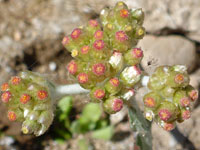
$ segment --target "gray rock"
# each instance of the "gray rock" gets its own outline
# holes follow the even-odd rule
[[[188,69],[188,71],[192,71],[194,69],[196,62],[196,56],[195,47],[194,43],[193,43],[186,39],[180,36],[163,36],[159,37],[147,35],[139,42],[138,47],[142,48],[144,52],[144,57],[142,61],[142,67],[149,73],[151,73],[157,66],[164,65],[172,65],[179,64],[186,65]]]

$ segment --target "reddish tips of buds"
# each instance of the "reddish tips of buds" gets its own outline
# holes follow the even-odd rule
[[[96,31],[94,35],[95,39],[99,39],[103,38],[103,31],[99,30],[97,31]]]
[[[47,98],[48,96],[48,92],[44,90],[41,90],[37,92],[37,96],[39,100],[43,100]]]
[[[16,120],[16,116],[15,112],[11,111],[9,111],[8,114],[8,119],[11,121],[15,121]]]
[[[88,82],[88,75],[85,73],[81,73],[78,75],[78,79],[79,83],[82,83],[83,84]]]
[[[163,129],[167,131],[170,131],[174,129],[175,127],[173,123],[164,123]]]
[[[89,46],[83,46],[81,49],[81,53],[83,54],[87,54],[89,50]]]
[[[17,85],[21,82],[21,78],[17,76],[15,76],[11,78],[11,82],[13,85]]]
[[[105,44],[103,40],[97,40],[93,43],[93,47],[97,50],[102,50],[104,48]]]
[[[119,82],[120,83],[118,78],[111,78],[113,79],[109,79],[111,80],[109,81],[112,85],[116,87],[119,86]]]
[[[81,29],[77,28],[73,30],[71,34],[71,38],[74,39],[80,38],[79,37],[81,33]]]
[[[189,119],[191,116],[191,114],[189,110],[184,110],[182,113],[182,118],[185,120]]]
[[[128,37],[124,31],[118,31],[117,33],[116,31],[115,37],[118,41],[123,42],[129,39],[128,38]]]
[[[190,99],[188,97],[184,97],[180,99],[180,104],[182,107],[186,107],[190,105]]]
[[[9,86],[9,84],[7,83],[5,83],[1,85],[1,91],[3,91],[3,92],[8,90]]]
[[[70,39],[69,38],[68,36],[65,36],[62,41],[63,46],[64,45],[67,45],[68,44]]]
[[[67,70],[68,70],[70,74],[74,75],[77,71],[77,65],[75,61],[74,60],[70,61],[70,62],[67,66]]]
[[[8,103],[11,98],[12,95],[10,91],[5,91],[7,92],[2,93],[1,98],[4,103]]]
[[[177,74],[174,79],[175,82],[179,84],[183,83],[184,81],[184,75],[182,74]]]
[[[138,76],[139,75],[141,74],[141,70],[135,65],[134,64],[133,68],[136,72]]]
[[[95,75],[99,76],[104,75],[106,70],[106,66],[105,65],[101,63],[96,63],[98,64],[94,64],[92,67],[92,70]]]
[[[113,102],[113,110],[116,112],[120,111],[123,107],[123,101],[120,99],[115,99]]]
[[[143,57],[143,51],[139,48],[134,48],[132,51],[132,53],[135,58],[139,58]]]
[[[129,11],[127,9],[124,9],[120,10],[120,16],[124,18],[127,18],[129,15]]]
[[[145,106],[148,107],[152,108],[155,107],[156,103],[155,105],[155,100],[151,97],[147,97],[144,101]]]
[[[171,114],[168,109],[161,109],[158,114],[161,120],[166,121],[167,121],[171,118]]]
[[[20,102],[23,104],[25,104],[31,99],[30,95],[26,94],[23,94],[20,98]]]
[[[94,97],[98,99],[102,99],[105,95],[105,91],[101,89],[97,89],[94,93]]]
[[[89,23],[89,25],[93,27],[97,27],[98,25],[98,24],[97,20],[90,20]]]
[[[188,95],[189,95],[189,96],[193,102],[197,100],[198,98],[198,91],[196,90],[191,90]]]

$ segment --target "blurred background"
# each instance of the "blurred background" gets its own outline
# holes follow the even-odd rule
[[[70,33],[74,28],[85,24],[90,19],[98,18],[101,9],[105,7],[115,6],[116,0],[0,0],[0,84],[8,80],[12,75],[16,75],[19,71],[30,70],[44,74],[56,83],[61,84],[65,84],[75,82],[68,78],[66,64],[71,60],[71,56],[64,48],[61,43],[63,36]],[[0,150],[36,150],[102,150],[133,150],[133,134],[130,130],[126,111],[125,109],[113,116],[109,116],[103,113],[99,107],[95,105],[88,105],[89,97],[84,95],[76,95],[76,96],[64,98],[56,110],[56,117],[53,124],[47,133],[40,137],[23,135],[20,130],[20,124],[9,122],[6,116],[6,109],[0,102]],[[200,0],[124,0],[130,8],[143,8],[145,15],[145,19],[144,26],[147,32],[146,36],[139,42],[138,46],[144,50],[144,58],[142,62],[142,66],[145,71],[151,74],[155,67],[160,65],[185,64],[188,68],[193,86],[199,89],[200,81]],[[152,129],[154,150],[196,150],[200,149],[200,103],[198,100],[193,107],[193,112],[191,118],[183,123],[178,125],[177,129],[170,133],[163,130],[153,123]],[[94,110],[98,110],[97,116],[90,116]],[[138,95],[136,100],[141,101],[141,97]],[[87,121],[82,122],[81,118],[87,118]]]

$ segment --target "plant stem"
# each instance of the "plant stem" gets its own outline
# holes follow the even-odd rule
[[[55,95],[56,99],[59,99],[65,96],[73,94],[78,94],[89,93],[89,90],[87,90],[83,88],[78,84],[71,84],[67,85],[61,85],[55,86]]]
[[[138,148],[139,146],[139,150],[152,150],[152,142],[151,127],[151,123],[144,118],[143,114],[139,108],[134,98],[133,98],[129,101],[128,106],[129,114],[129,118],[130,126],[134,132],[135,143],[134,144],[135,150],[137,146]]]

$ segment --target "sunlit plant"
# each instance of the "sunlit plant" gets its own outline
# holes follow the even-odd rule
[[[129,111],[129,117],[130,125],[135,133],[135,147],[142,149],[148,150],[152,149],[152,142],[150,121],[154,121],[165,130],[169,131],[173,129],[177,122],[182,122],[191,117],[190,104],[198,99],[198,91],[189,84],[189,78],[186,67],[182,65],[166,66],[161,66],[156,69],[154,73],[149,76],[145,75],[139,66],[144,54],[141,48],[136,47],[138,41],[144,37],[145,33],[145,29],[142,25],[144,20],[144,12],[140,9],[129,9],[124,2],[118,2],[113,8],[106,8],[101,11],[99,20],[92,20],[88,21],[87,25],[79,27],[74,29],[71,34],[64,37],[62,43],[66,49],[70,52],[73,59],[68,63],[67,68],[70,76],[76,80],[79,84],[67,85],[57,85],[48,80],[41,74],[28,71],[21,72],[18,76],[12,77],[8,83],[4,83],[1,87],[1,96],[2,102],[8,107],[8,119],[11,121],[18,121],[22,122],[22,132],[25,134],[33,134],[39,136],[46,132],[53,120],[54,116],[54,109],[59,99],[64,96],[70,94],[89,93],[92,102],[101,103],[104,111],[110,114],[118,113],[126,104]],[[146,86],[149,92],[145,94],[143,99],[144,105],[144,116],[134,100],[135,90],[142,86]]]

